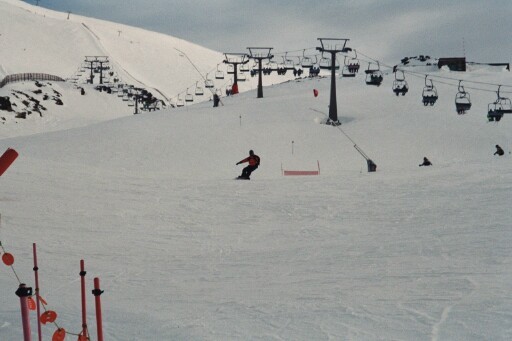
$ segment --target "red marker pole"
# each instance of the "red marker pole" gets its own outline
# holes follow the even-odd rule
[[[82,311],[82,335],[87,338],[87,332],[86,313],[86,297],[85,278],[86,272],[84,269],[84,260],[80,260],[80,264],[81,288]]]
[[[102,319],[101,306],[101,301],[100,296],[103,292],[100,288],[100,281],[98,277],[94,278],[94,289],[92,292],[95,297],[96,316],[97,324],[97,337],[98,341],[103,341]]]
[[[8,148],[5,152],[0,158],[0,176],[5,172],[18,156],[18,154],[14,149]]]
[[[36,243],[33,243],[33,252],[34,268],[33,268],[35,276],[35,288],[36,298],[37,310],[37,314],[38,340],[42,341],[42,337],[41,324],[39,317],[41,315],[40,310],[39,289],[38,269],[37,260]]]
[[[26,286],[25,284],[21,283],[18,289],[15,293],[20,299],[21,310],[23,330],[24,337],[24,341],[31,341],[31,333],[29,315],[29,311],[28,307],[27,298],[32,295],[32,288]]]

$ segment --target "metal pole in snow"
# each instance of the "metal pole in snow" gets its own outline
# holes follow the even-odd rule
[[[26,287],[25,283],[20,283],[19,287],[15,293],[20,299],[21,312],[24,338],[24,341],[31,341],[31,333],[29,317],[28,300],[27,298],[32,295],[32,287]]]
[[[34,268],[33,268],[35,276],[35,287],[36,299],[37,315],[38,341],[42,341],[41,321],[40,321],[39,317],[41,314],[40,310],[39,289],[38,269],[37,258],[36,243],[33,243],[33,254]]]
[[[86,311],[86,294],[85,281],[85,277],[86,273],[84,265],[84,260],[80,260],[80,272],[79,274],[81,278],[81,290],[82,312],[82,335],[86,337],[87,337],[87,332]]]
[[[94,289],[92,292],[95,297],[96,316],[97,326],[97,335],[98,341],[103,341],[102,319],[101,306],[101,300],[100,296],[103,292],[100,288],[100,282],[99,278],[94,278]]]

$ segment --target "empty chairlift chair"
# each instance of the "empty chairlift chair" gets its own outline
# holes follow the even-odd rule
[[[287,57],[287,52],[286,52],[284,57],[283,58],[283,63],[286,70],[294,70],[295,68],[295,64],[293,60]]]
[[[219,64],[217,64],[217,69],[215,73],[215,79],[224,79],[224,73],[223,71],[219,69]]]
[[[505,97],[501,97],[500,93],[500,89],[501,85],[499,85],[497,93],[497,99],[495,102],[488,104],[488,112],[487,116],[489,121],[496,121],[496,122],[500,121],[504,114],[512,114],[512,103],[510,99]]]
[[[190,92],[189,94],[189,90],[187,87],[187,91],[185,97],[185,101],[188,102],[192,102],[194,101],[193,96]]]
[[[213,88],[214,88],[214,84],[213,80],[212,80],[208,78],[208,73],[206,76],[205,83],[205,87],[210,89]]]
[[[250,71],[250,68],[248,64],[249,63],[245,63],[240,65],[240,72],[242,73],[246,73]]]
[[[365,81],[367,85],[369,85],[380,86],[383,80],[383,75],[381,71],[380,70],[380,66],[378,61],[376,64],[370,62],[369,61],[367,70],[365,70],[366,75],[366,79]]]
[[[422,92],[422,101],[424,105],[425,106],[429,106],[427,105],[433,106],[437,100],[438,99],[438,95],[437,90],[433,84],[432,80],[428,78],[428,74],[425,77],[425,85]]]
[[[308,56],[305,56],[305,49],[303,52],[303,56],[301,62],[302,68],[307,69],[308,69],[314,65],[312,58]]]
[[[198,86],[198,82],[196,82],[195,93],[196,96],[202,96],[204,95],[204,91],[202,87]]]
[[[179,94],[176,102],[176,106],[179,107],[183,107],[185,105],[184,101],[180,96]]]
[[[331,58],[322,57],[320,60],[319,65],[320,69],[331,70],[332,64],[332,62]],[[339,70],[339,65],[336,64],[336,59],[335,62],[335,70]]]
[[[395,79],[393,82],[392,91],[398,96],[401,94],[403,97],[408,92],[409,88],[407,81],[405,80],[405,76],[403,71],[401,70],[396,70],[395,73]]]
[[[461,84],[462,81],[459,81],[458,91],[455,97],[455,102],[456,110],[459,115],[465,114],[471,107],[471,102],[469,93],[466,92],[464,88]]]

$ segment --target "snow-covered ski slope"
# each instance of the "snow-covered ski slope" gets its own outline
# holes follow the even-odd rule
[[[157,89],[169,99],[175,99],[179,93],[183,99],[188,87],[192,93],[197,83],[204,86],[204,78],[208,73],[208,78],[213,80],[216,88],[226,87],[232,80],[232,76],[227,74],[227,66],[221,62],[226,58],[223,54],[174,37],[116,23],[71,14],[68,20],[68,14],[30,5],[18,0],[1,0],[0,5],[0,41],[2,48],[0,52],[0,79],[9,74],[32,72],[50,73],[64,78],[73,76],[80,67],[86,56],[109,56],[110,64],[123,81],[138,86]],[[256,87],[256,78],[239,84],[240,92]],[[273,84],[284,79],[275,75],[266,78],[265,84]],[[218,68],[226,74],[224,80],[215,80],[215,72]],[[246,51],[222,51],[226,52],[248,52]]]
[[[358,154],[350,140],[337,128],[320,124],[324,117],[310,108],[328,112],[329,78],[299,80],[264,88],[264,99],[257,99],[254,91],[223,99],[224,105],[214,109],[209,102],[173,110],[85,123],[74,129],[66,122],[62,130],[27,136],[22,131],[30,122],[18,122],[19,137],[5,130],[13,125],[1,125],[0,151],[12,146],[21,155],[1,178],[0,211],[2,215],[0,238],[4,247],[16,257],[15,268],[21,280],[33,286],[32,243],[38,243],[41,294],[58,314],[59,325],[74,333],[81,330],[79,259],[85,259],[88,289],[92,289],[92,277],[101,277],[105,340],[508,340],[512,338],[510,284],[512,280],[512,217],[507,206],[512,192],[512,116],[506,114],[499,123],[486,122],[487,104],[495,100],[495,93],[468,89],[474,106],[466,115],[457,115],[453,104],[456,87],[435,82],[440,98],[432,108],[420,103],[424,79],[406,75],[410,88],[408,95],[397,97],[391,92],[392,75],[386,75],[382,87],[367,87],[362,74],[353,79],[337,79],[338,111],[343,131],[378,164],[377,173],[366,173],[366,161]],[[5,265],[0,266],[0,340],[22,340],[18,297],[14,294],[19,282]],[[465,73],[441,71],[431,75],[512,86],[511,73],[479,70]],[[251,181],[233,181],[243,168],[234,164],[246,156],[251,148],[261,157],[261,167],[252,174]],[[283,177],[280,170],[315,170],[318,159],[322,171],[319,177]],[[88,322],[92,339],[96,339],[92,294],[88,294]],[[80,106],[83,96],[67,96],[66,107]],[[115,97],[95,93],[107,104],[101,106],[106,110]],[[43,326],[44,339],[50,338],[56,326]],[[497,143],[507,152],[503,157],[492,156]],[[432,167],[417,167],[425,155],[434,163]],[[36,338],[35,322],[31,331]]]

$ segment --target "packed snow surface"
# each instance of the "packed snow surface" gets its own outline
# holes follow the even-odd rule
[[[424,78],[408,76],[409,94],[397,97],[391,90],[394,75],[387,73],[381,87],[366,86],[363,73],[354,78],[337,78],[338,116],[342,124],[339,128],[322,124],[326,117],[315,110],[328,113],[330,78],[302,79],[264,88],[264,98],[258,99],[254,90],[226,98],[217,109],[209,102],[133,116],[115,97],[89,89],[83,97],[68,82],[55,85],[63,95],[64,107],[49,106],[42,119],[10,120],[0,126],[0,151],[14,147],[20,156],[0,179],[1,245],[15,256],[15,268],[20,280],[33,287],[32,243],[37,243],[41,294],[48,302],[48,309],[58,311],[58,325],[77,334],[81,329],[79,261],[84,258],[87,272],[88,324],[92,340],[96,339],[92,278],[101,279],[104,335],[108,340],[512,340],[512,216],[508,208],[512,190],[512,117],[506,115],[499,123],[486,121],[487,104],[497,99],[492,91],[470,90],[473,107],[466,115],[456,115],[454,101],[456,86],[435,82],[440,96],[435,106],[423,106],[421,99]],[[0,340],[21,340],[22,334],[16,276],[3,263],[0,268]],[[511,73],[483,70],[461,73],[441,70],[432,75],[485,83],[512,85]],[[126,49],[122,59],[129,74],[144,73],[154,87],[165,88],[159,70],[129,62],[133,56]],[[261,158],[261,164],[248,181],[233,181],[244,166],[235,166],[252,148]],[[282,176],[282,170],[315,170],[320,163],[320,176]],[[354,147],[354,141],[377,165],[377,172],[368,174],[366,161]],[[2,97],[14,89],[31,89],[33,81],[0,88]],[[44,339],[49,339],[57,327],[52,324],[43,326]],[[425,155],[434,163],[432,167],[417,167]],[[493,155],[497,143],[506,151],[503,157]],[[0,10],[13,7],[14,1],[1,1]],[[35,315],[32,311],[32,337],[37,338]]]

